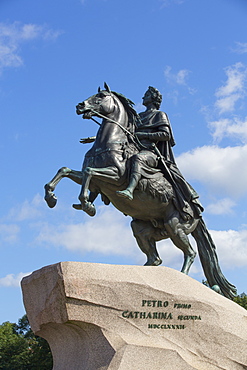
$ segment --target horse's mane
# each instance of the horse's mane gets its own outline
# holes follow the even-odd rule
[[[138,114],[133,107],[133,105],[136,105],[130,99],[126,98],[123,94],[112,91],[112,92],[120,101],[123,105],[128,115],[128,125],[127,129],[132,133],[134,133],[135,129],[140,122],[141,122],[140,118]]]

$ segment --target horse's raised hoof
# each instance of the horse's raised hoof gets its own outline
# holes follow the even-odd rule
[[[50,208],[54,208],[56,206],[57,200],[56,196],[53,194],[51,195],[46,195],[44,198],[47,204]]]
[[[129,190],[126,189],[122,191],[116,191],[116,194],[119,196],[129,200],[133,200],[133,196]]]
[[[82,210],[88,214],[88,215],[92,217],[95,216],[96,212],[95,206],[89,202],[85,204],[82,209],[84,209]]]
[[[84,208],[83,209],[88,215],[92,217],[95,216],[96,212],[95,206],[93,204],[89,204]]]
[[[54,208],[57,202],[57,199],[53,192],[48,188],[48,185],[45,185],[45,196],[44,198],[47,204],[50,208]]]
[[[162,261],[159,257],[154,260],[149,261],[149,260],[143,265],[145,266],[158,266],[163,263],[162,262]]]
[[[82,205],[81,203],[79,204],[73,204],[72,207],[78,210],[82,210],[88,214],[88,215],[92,217],[95,216],[96,212],[96,210],[94,205],[88,202],[86,204]]]

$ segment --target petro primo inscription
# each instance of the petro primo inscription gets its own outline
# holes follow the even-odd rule
[[[200,315],[194,315],[191,311],[192,305],[188,303],[174,302],[165,301],[159,300],[141,300],[141,308],[139,312],[138,310],[134,311],[126,310],[122,312],[122,317],[126,319],[139,319],[148,320],[148,329],[185,329],[186,325],[181,323],[181,321],[198,321],[202,320]],[[150,323],[150,320],[161,320],[164,322],[158,323]],[[166,308],[166,311],[162,310],[162,309]],[[189,314],[186,310],[190,310]],[[150,310],[153,308],[157,310]]]

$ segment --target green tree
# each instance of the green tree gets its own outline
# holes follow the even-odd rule
[[[244,292],[234,298],[233,301],[246,309],[247,309],[247,296]],[[207,280],[202,280],[202,284],[210,288],[209,284],[208,284]]]
[[[244,293],[243,293],[239,295],[235,298],[234,297],[234,302],[235,302],[243,307],[247,310],[247,295]]]
[[[18,325],[8,322],[3,323],[0,327],[0,370],[48,370],[52,369],[52,355],[48,343],[42,338],[34,335],[31,329],[26,314],[18,321]]]
[[[24,338],[16,334],[15,329],[15,324],[11,324],[10,322],[4,322],[0,327],[0,369],[6,370],[29,369],[28,364],[29,366],[29,352],[27,344]]]

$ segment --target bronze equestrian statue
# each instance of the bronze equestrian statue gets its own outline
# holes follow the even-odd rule
[[[80,203],[72,205],[76,209],[81,209],[91,216],[95,216],[96,210],[93,203],[99,193],[105,205],[112,204],[121,212],[132,217],[131,227],[139,247],[147,257],[146,266],[159,266],[162,262],[156,248],[156,242],[168,238],[184,253],[184,262],[181,271],[187,275],[196,255],[189,241],[188,234],[192,234],[196,241],[200,259],[208,284],[215,290],[232,300],[237,294],[236,287],[227,281],[220,269],[214,243],[201,216],[203,209],[198,199],[197,193],[183,177],[177,166],[173,155],[172,148],[175,144],[171,127],[167,115],[159,110],[162,97],[159,91],[150,86],[143,98],[143,103],[146,107],[146,111],[138,115],[133,108],[134,103],[119,93],[113,92],[106,83],[104,91],[99,89],[97,93],[76,106],[77,114],[82,115],[84,119],[91,119],[95,116],[103,119],[95,138],[82,139],[81,143],[94,142],[91,148],[86,154],[81,172],[64,167],[59,170],[55,176],[45,187],[45,200],[50,208],[56,205],[57,199],[53,192],[60,179],[67,177],[82,186],[79,196]]]

